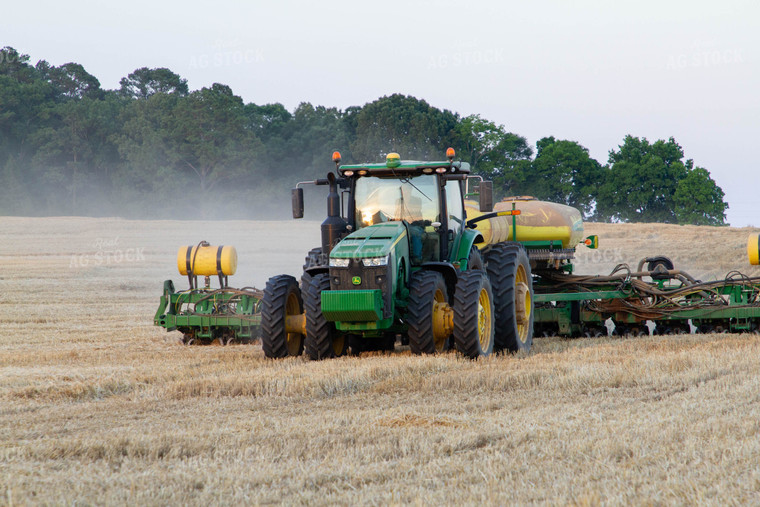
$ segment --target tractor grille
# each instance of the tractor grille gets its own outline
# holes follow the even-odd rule
[[[391,285],[391,266],[366,267],[362,264],[360,259],[351,259],[349,266],[345,268],[331,267],[329,271],[331,282],[330,288],[334,290],[381,290],[383,297],[383,318],[388,318],[392,316]],[[355,280],[360,282],[358,284],[354,283]]]

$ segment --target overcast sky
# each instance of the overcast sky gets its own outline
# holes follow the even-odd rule
[[[227,84],[248,103],[281,102],[291,110],[300,102],[345,108],[398,92],[424,99],[432,105],[467,115],[476,113],[526,137],[532,145],[544,135],[578,141],[602,164],[628,133],[653,140],[674,137],[698,166],[705,167],[727,194],[729,223],[736,226],[760,225],[758,167],[753,155],[760,132],[760,1],[636,1],[452,2],[438,1],[328,2],[153,1],[121,2],[13,2],[0,10],[1,43],[57,66],[71,61],[80,63],[107,88],[117,88],[120,79],[139,67],[167,67],[187,79],[192,90],[218,82]],[[335,147],[326,146],[326,161]]]

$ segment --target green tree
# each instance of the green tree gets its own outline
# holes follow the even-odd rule
[[[120,88],[119,93],[125,97],[139,99],[145,99],[157,93],[174,94],[184,96],[189,93],[187,80],[181,77],[167,68],[153,68],[141,67],[120,80]]]
[[[727,207],[723,200],[722,190],[707,176],[700,171],[690,177],[695,170],[692,159],[684,160],[683,148],[671,137],[668,141],[659,140],[650,144],[646,138],[639,138],[627,135],[618,151],[610,151],[609,168],[605,171],[604,182],[598,196],[598,216],[615,221],[684,223],[685,217],[703,214],[723,223],[724,217],[722,213]],[[678,206],[683,204],[692,191],[696,200],[704,194],[719,199],[718,203],[708,203],[703,199],[702,204],[697,204],[697,200],[690,204],[687,211],[679,211]],[[679,201],[674,200],[680,184],[688,177],[679,194]]]
[[[234,94],[228,86],[215,84],[210,87],[195,91],[184,97],[175,93],[156,92],[141,100],[133,100],[123,115],[124,128],[118,139],[119,152],[130,168],[129,174],[123,176],[123,183],[138,202],[145,193],[155,195],[175,212],[190,216],[196,214],[207,217],[212,210],[222,211],[229,208],[233,199],[245,199],[245,190],[255,187],[254,169],[259,143],[247,120],[242,99]],[[183,195],[189,198],[177,201],[175,195]]]
[[[314,106],[309,103],[302,103],[294,110],[288,145],[292,167],[288,173],[298,177],[309,178],[323,178],[326,172],[333,169],[331,155],[334,150],[340,151],[345,162],[351,160],[351,151],[341,111],[335,108],[327,108],[323,106]]]
[[[37,176],[31,169],[32,159],[38,149],[36,138],[39,130],[55,123],[55,119],[51,118],[50,109],[54,106],[55,91],[52,85],[42,77],[41,72],[29,63],[29,56],[21,53],[11,47],[4,47],[0,52],[0,168],[3,184],[0,188],[0,212],[10,214],[34,214],[39,212],[37,198],[39,192]]]
[[[619,221],[676,223],[676,218],[672,199],[679,181],[686,176],[688,170],[682,161],[684,154],[682,149],[672,137],[667,141],[658,140],[651,145],[646,138],[639,138],[628,135],[617,151],[610,151],[608,162],[609,166],[605,174],[605,182],[600,189],[597,201],[599,217]]]
[[[577,208],[587,217],[592,216],[595,206],[598,183],[603,174],[601,166],[597,161],[590,157],[588,150],[576,142],[565,140],[557,140],[553,137],[545,137],[538,141],[536,158],[531,163],[529,173],[520,187],[521,193],[529,194],[538,198],[569,205]]]
[[[41,78],[37,69],[29,64],[29,56],[18,52],[10,47],[5,47],[0,52],[0,164],[4,160],[3,155],[23,158],[33,153],[33,148],[28,141],[35,131],[45,124],[48,116],[46,110],[53,105],[54,91],[52,85]]]
[[[579,143],[546,137],[538,141],[535,160],[526,139],[476,114],[463,118],[447,110],[438,109],[415,97],[396,94],[342,110],[303,103],[290,112],[281,104],[246,104],[226,86],[218,84],[189,93],[187,81],[167,68],[139,68],[121,80],[119,90],[103,90],[97,78],[75,61],[56,67],[43,60],[31,66],[29,56],[5,46],[0,55],[0,212],[20,214],[47,213],[96,213],[103,203],[134,203],[132,215],[143,215],[146,208],[177,214],[179,206],[186,217],[193,210],[224,207],[236,199],[245,204],[279,194],[299,179],[314,179],[332,169],[329,156],[334,149],[342,152],[344,162],[380,161],[389,151],[399,152],[404,159],[441,159],[449,145],[478,172],[494,180],[497,194],[527,194],[571,205],[598,219],[720,224],[725,222],[724,194],[705,169],[694,166],[674,139],[654,143],[627,135],[622,145],[610,152],[608,166],[602,168]],[[177,200],[177,195],[195,197]]]
[[[490,173],[493,169],[492,164],[479,163],[490,156],[498,147],[507,134],[503,126],[497,125],[493,122],[484,119],[479,115],[473,115],[462,118],[456,125],[457,141],[457,153],[462,160],[466,161],[483,173]]]
[[[56,91],[57,95],[63,99],[80,99],[85,97],[93,99],[103,98],[104,92],[101,88],[99,80],[94,76],[88,73],[81,64],[73,63],[67,63],[57,67],[48,67],[47,62],[41,63],[36,67],[40,70],[44,69],[43,78],[49,81],[53,86]]]
[[[457,139],[456,143],[458,155],[465,161],[469,162],[477,172],[490,176],[503,174],[510,169],[514,161],[529,159],[533,152],[524,137],[508,132],[503,125],[497,125],[491,121],[484,119],[479,115],[471,115],[460,120],[456,127]]]
[[[459,120],[455,130],[456,138],[454,145],[457,149],[458,156],[471,164],[473,172],[493,180],[497,195],[509,195],[514,193],[524,182],[532,151],[525,138],[516,134],[507,132],[505,127],[483,118],[479,115],[472,115]]]
[[[168,140],[177,167],[181,172],[195,181],[200,194],[201,199],[205,200],[222,182],[234,185],[234,181],[253,174],[252,162],[258,143],[253,132],[246,128],[246,120],[243,101],[239,96],[235,96],[228,86],[214,83],[211,87],[195,91],[178,101],[168,125],[170,129]]]
[[[290,123],[293,119],[293,115],[280,103],[257,105],[253,103],[248,103],[244,108],[247,119],[247,127],[253,131],[262,142],[267,143],[270,141],[277,142],[287,138],[287,129]]]
[[[356,161],[375,161],[384,159],[386,154],[394,151],[399,153],[403,159],[440,159],[444,158],[446,148],[452,145],[457,138],[455,130],[457,125],[458,117],[448,110],[441,110],[431,106],[423,100],[399,94],[385,96],[373,102],[366,104],[356,116],[356,137],[350,148]]]
[[[287,181],[290,186],[296,178],[309,179],[321,177],[332,168],[330,157],[333,150],[340,150],[345,162],[350,160],[350,140],[344,120],[344,113],[335,108],[328,108],[307,103],[300,103],[292,114],[280,104],[270,104],[259,106],[251,103],[245,106],[249,127],[261,141],[262,145],[258,159],[263,167],[267,168],[267,178],[271,181]]]
[[[111,176],[119,163],[117,150],[113,137],[116,132],[116,123],[112,120],[118,116],[122,103],[115,95],[111,94],[102,99],[86,97],[60,103],[51,108],[50,113],[57,121],[54,125],[41,128],[35,136],[37,150],[34,156],[32,173],[36,175],[37,190],[48,190],[39,193],[45,196],[49,209],[68,214],[92,214],[110,200],[107,194],[111,189]]]
[[[348,136],[350,144],[351,143],[355,142],[357,138],[358,118],[362,110],[362,106],[350,106],[344,110],[342,120],[346,134]]]
[[[20,82],[29,82],[38,78],[34,68],[28,63],[30,59],[29,55],[19,53],[14,47],[6,46],[0,50],[0,75],[9,76]]]
[[[153,210],[159,211],[164,203],[171,203],[174,213],[188,213],[187,209],[177,209],[179,204],[174,197],[178,194],[192,195],[193,189],[185,174],[179,167],[175,140],[172,136],[174,110],[182,98],[175,94],[156,93],[143,100],[128,100],[118,120],[120,127],[115,137],[123,169],[113,178],[120,191],[120,200],[127,210],[139,208],[150,203]]]
[[[707,170],[699,166],[688,172],[687,176],[682,179],[678,183],[673,199],[677,221],[681,224],[710,225],[725,225],[725,212],[729,205],[724,202],[724,193],[712,178]]]

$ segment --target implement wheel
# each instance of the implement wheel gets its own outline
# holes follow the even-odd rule
[[[264,292],[261,308],[261,333],[262,347],[267,358],[278,358],[301,355],[304,347],[304,336],[299,333],[287,333],[286,328],[286,320],[288,316],[297,316],[303,313],[303,306],[301,294],[297,280],[289,275],[279,275],[268,279]]]
[[[329,274],[323,273],[313,276],[304,295],[304,302],[306,318],[306,331],[305,346],[306,354],[313,360],[319,360],[327,358],[338,357],[346,354],[348,347],[348,337],[338,332],[333,323],[326,320],[321,310],[321,293],[325,290],[329,290],[330,284]]]
[[[490,355],[494,347],[494,305],[491,285],[485,273],[480,270],[462,272],[457,284],[454,299],[453,332],[454,340],[457,350],[467,357],[472,358]]]
[[[531,350],[533,336],[533,287],[530,263],[524,247],[516,243],[501,243],[494,246],[486,255],[487,272],[493,288],[496,318],[495,351],[506,349],[511,352]]]
[[[406,320],[409,327],[408,334],[410,348],[413,354],[431,354],[444,351],[448,348],[450,333],[446,333],[442,326],[435,326],[436,319],[445,319],[440,313],[450,311],[448,304],[447,288],[443,277],[440,273],[432,271],[417,271],[411,276],[409,291],[409,300]]]

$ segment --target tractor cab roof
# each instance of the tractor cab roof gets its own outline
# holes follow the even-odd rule
[[[399,154],[393,153],[389,153],[385,163],[372,163],[348,165],[339,165],[337,169],[342,176],[350,177],[355,175],[364,176],[393,176],[402,174],[406,176],[422,174],[431,174],[436,173],[445,174],[447,173],[470,174],[470,163],[458,161],[453,161],[453,158],[445,161],[422,161],[400,160]]]

